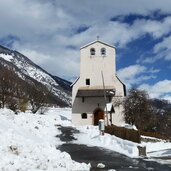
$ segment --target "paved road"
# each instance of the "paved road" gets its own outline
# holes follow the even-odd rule
[[[141,159],[133,159],[115,152],[102,148],[96,147],[89,147],[85,145],[73,144],[72,143],[73,138],[74,140],[73,134],[75,133],[79,133],[78,130],[74,130],[73,128],[69,127],[61,127],[60,129],[62,133],[59,137],[61,140],[66,142],[66,143],[58,147],[61,151],[65,151],[70,154],[73,160],[80,162],[91,163],[92,169],[90,170],[95,171],[101,170],[106,171],[111,169],[115,169],[117,171],[132,171],[136,170],[137,171],[145,171],[149,170],[158,171],[171,171],[171,165],[162,165],[158,163],[152,161],[148,161]],[[102,163],[105,164],[105,168],[101,169],[96,167],[98,163]]]

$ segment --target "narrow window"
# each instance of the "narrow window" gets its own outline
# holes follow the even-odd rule
[[[90,85],[90,79],[86,79],[86,85]]]
[[[82,98],[82,102],[83,104],[85,100],[83,96]]]
[[[81,115],[82,119],[87,119],[87,113],[82,113]]]
[[[106,55],[106,49],[105,48],[101,48],[101,55],[104,55],[102,56]]]
[[[110,95],[109,97],[109,102],[113,101],[112,100],[112,97]]]
[[[95,55],[95,48],[91,48],[90,51],[90,55]]]

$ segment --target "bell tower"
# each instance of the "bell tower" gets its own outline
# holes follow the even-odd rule
[[[98,120],[104,118],[107,116],[103,114],[107,103],[112,104],[113,99],[117,97],[121,97],[121,98],[125,96],[125,85],[120,81],[116,75],[116,60],[115,47],[104,42],[97,40],[84,46],[80,48],[80,77],[73,83],[72,94],[72,122],[77,125],[82,125],[93,124],[98,123]],[[124,122],[124,118],[121,113],[122,113],[122,106],[114,107],[113,114],[113,123],[119,124]],[[95,113],[96,109],[101,112]],[[104,96],[104,90],[105,92],[105,99]],[[105,83],[105,89],[103,88]]]
[[[90,87],[95,86],[101,86],[102,84],[102,80],[101,71],[105,77],[104,77],[106,86],[107,85],[113,85],[113,78],[115,74],[116,70],[115,61],[115,47],[112,46],[101,42],[97,40],[95,43],[86,45],[82,47],[81,47],[80,51],[81,53],[80,72],[80,79],[85,79],[83,80],[89,79],[90,81]]]

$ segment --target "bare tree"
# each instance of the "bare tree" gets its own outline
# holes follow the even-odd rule
[[[37,89],[38,88],[34,86],[30,86],[32,87],[29,87],[29,100],[31,107],[31,109],[32,113],[36,113],[38,110],[42,108],[42,113],[43,111],[43,107],[45,107],[48,102],[48,93],[40,89],[41,90]]]
[[[13,98],[16,94],[17,84],[15,81],[15,77],[12,71],[8,70],[4,70],[0,72],[0,95],[1,107],[4,108],[6,104],[8,104]]]
[[[29,102],[31,106],[31,110],[34,114],[35,113],[40,109],[41,114],[43,114],[47,109],[48,104],[52,104],[57,103],[61,106],[66,106],[66,103],[62,101],[53,94],[51,90],[52,89],[48,90],[48,88],[37,81],[26,76],[25,75],[24,79],[19,77],[16,72],[15,68],[11,67],[10,66],[6,67],[0,64],[0,108],[8,107],[16,112],[16,111],[20,110],[24,112],[27,108]]]
[[[135,125],[140,129],[145,130],[147,130],[151,123],[150,122],[152,116],[151,111],[152,113],[152,109],[151,104],[149,100],[149,97],[146,91],[142,90],[138,90],[138,89],[133,88],[131,89],[130,89],[127,97],[125,98],[124,103],[124,108],[125,118],[126,122],[130,124]]]
[[[123,104],[123,100],[124,98],[120,96],[115,96],[112,100],[112,102],[114,106],[114,107],[118,107]]]

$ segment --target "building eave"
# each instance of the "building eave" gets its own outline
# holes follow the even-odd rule
[[[84,89],[80,88],[82,89],[78,89],[78,91],[76,95],[76,97],[104,97],[104,89]],[[105,89],[105,93],[107,97],[114,97],[115,95],[115,89],[111,88],[113,89]]]
[[[73,85],[76,84],[76,83],[79,79],[81,77],[77,77],[79,78],[76,78],[74,82],[69,86],[71,87],[75,86]]]
[[[124,96],[126,96],[126,88],[125,84],[121,81],[117,75],[116,76],[116,77],[121,84],[123,85],[124,91]]]
[[[98,40],[91,42],[81,47],[80,50],[89,46],[96,43],[101,43],[105,45],[115,49],[116,47],[105,42]]]

